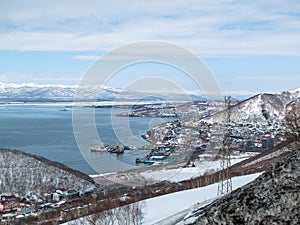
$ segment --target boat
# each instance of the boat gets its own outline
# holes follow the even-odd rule
[[[59,111],[68,111],[68,109],[66,108],[62,108],[64,109],[60,109]]]
[[[155,161],[153,160],[148,159],[143,162],[146,164],[150,164],[151,165],[155,163]]]
[[[146,159],[144,158],[136,158],[136,163],[144,163]]]
[[[102,145],[97,145],[90,148],[91,153],[92,152],[100,152],[107,151],[108,150],[106,146]]]
[[[112,148],[108,149],[108,152],[118,154],[123,154],[124,152],[124,146],[118,146],[117,144],[116,148]]]

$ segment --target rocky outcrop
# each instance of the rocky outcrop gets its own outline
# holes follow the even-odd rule
[[[196,209],[187,216],[185,218],[180,224],[193,224],[197,225],[208,224],[300,224],[300,151],[299,146],[294,146],[292,153],[267,170],[267,171],[254,181],[243,187],[236,190],[230,194],[219,199],[205,207]]]

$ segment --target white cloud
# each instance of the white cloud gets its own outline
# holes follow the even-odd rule
[[[36,50],[59,51],[107,51],[114,47],[136,41],[147,40],[159,40],[177,43],[194,51],[199,55],[209,57],[269,55],[300,55],[300,32],[299,27],[300,3],[292,0],[284,1],[232,1],[228,0],[208,1],[189,0],[185,1],[176,0],[170,1],[110,1],[105,3],[101,1],[61,1],[56,0],[44,2],[34,1],[9,1],[2,0],[0,12],[0,50]],[[94,58],[87,56],[77,58],[83,59]]]
[[[93,55],[76,55],[72,57],[72,59],[85,60],[95,60],[99,59],[99,56]]]

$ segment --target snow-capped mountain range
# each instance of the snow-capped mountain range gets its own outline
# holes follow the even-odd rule
[[[148,101],[171,100],[186,100],[188,95],[189,100],[205,101],[205,97],[193,92],[185,94],[175,93],[145,93],[121,89],[99,85],[88,86],[84,88],[80,88],[76,85],[42,85],[31,83],[13,84],[0,83],[0,103],[17,102],[72,102],[77,92],[77,100],[82,101],[95,101],[95,95],[98,101],[112,101],[116,99],[120,100],[133,101],[139,100]],[[287,91],[276,94],[259,94],[249,98],[240,102],[232,108],[232,113],[235,118],[244,117],[242,119],[255,116],[268,118],[284,116],[283,115],[286,105],[290,102],[300,97],[300,88],[291,91]],[[215,118],[219,117],[215,114]]]
[[[79,101],[95,101],[95,96],[99,96],[97,98],[98,101],[109,101],[117,99],[120,100],[139,100],[154,101],[166,99],[169,100],[182,100],[187,99],[187,96],[192,100],[202,101],[206,99],[201,96],[191,93],[186,94],[184,93],[158,93],[140,92],[116,88],[100,85],[94,85],[82,87],[79,88],[77,85],[41,85],[32,83],[14,84],[8,84],[0,82],[0,103],[15,102],[66,102],[73,101],[75,96],[77,95],[76,99]]]
[[[0,83],[0,102],[57,102],[72,101],[78,89],[78,85],[42,85],[30,83],[18,84],[10,84]],[[101,90],[101,96],[98,97],[108,100],[114,99],[121,90],[113,88],[102,86],[93,86],[91,87],[87,87],[88,91],[84,91],[85,95],[82,95],[82,100],[90,100],[90,96],[94,95]]]

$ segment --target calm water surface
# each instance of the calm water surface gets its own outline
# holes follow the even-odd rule
[[[72,121],[72,109],[70,108],[66,111],[62,111],[62,106],[35,106],[19,105],[15,106],[10,105],[6,106],[0,106],[0,147],[16,149],[45,157],[51,160],[57,161],[88,174],[94,174],[95,172],[83,158],[78,148],[73,134]],[[112,113],[111,108],[99,108],[95,110],[96,125],[99,135],[104,143],[114,145],[119,143],[112,128],[111,122],[111,118],[116,116],[116,113],[124,112],[124,109],[115,109]],[[142,141],[141,135],[144,134],[151,128],[152,124],[162,123],[162,120],[154,120],[151,118],[129,118],[130,127],[133,134]],[[102,157],[97,153],[90,153],[87,160],[100,162],[104,162],[100,172],[111,172],[120,170],[114,165],[110,166],[110,157]],[[118,156],[112,155],[114,158],[131,165],[135,165],[135,158],[143,156],[149,151],[126,151],[125,154]],[[118,117],[118,121],[129,120],[125,117]],[[90,140],[92,146],[97,143],[96,140]],[[131,144],[129,139],[126,144]]]

